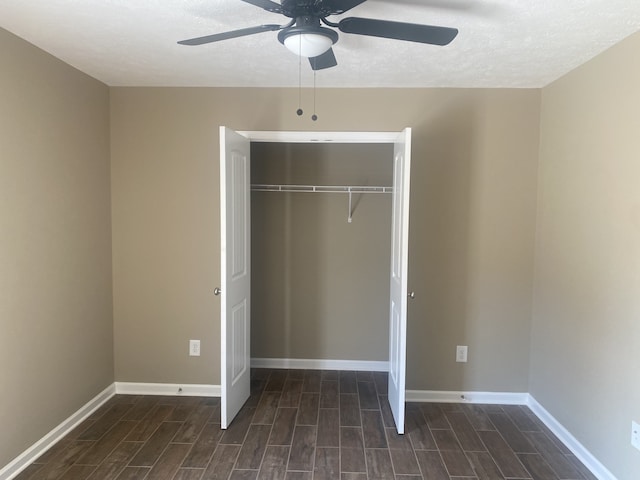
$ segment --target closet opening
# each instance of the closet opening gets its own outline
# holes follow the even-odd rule
[[[390,261],[393,166],[393,144],[282,143],[251,142],[251,348],[252,366],[275,368],[300,368],[346,370],[388,370]]]
[[[407,287],[411,129],[400,132],[237,132],[220,126],[220,193],[221,283],[215,290],[221,297],[221,428],[226,428],[249,397],[251,358],[262,358],[332,362],[331,356],[343,362],[358,361],[355,357],[374,358],[389,368],[350,368],[365,370],[388,370],[388,401],[399,434],[404,433],[405,396]],[[387,337],[386,357],[378,351],[379,335]],[[329,366],[321,363],[314,368],[346,369],[345,364]],[[379,324],[378,340],[367,339]],[[253,348],[265,353],[252,352],[251,333],[255,328]],[[334,221],[340,208],[343,221]],[[386,309],[386,326],[380,315]],[[382,296],[385,285],[389,296]],[[387,211],[386,220],[379,215]]]

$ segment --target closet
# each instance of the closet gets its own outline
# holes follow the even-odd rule
[[[250,358],[262,355],[267,358],[291,359],[388,361],[389,379],[389,401],[399,433],[403,433],[406,359],[407,261],[410,153],[411,129],[397,132],[238,132],[220,127],[221,288],[215,289],[221,298],[221,425],[226,428],[249,395]]]
[[[252,260],[251,301],[251,354],[254,364],[273,367],[286,367],[289,359],[309,359],[308,366],[331,365],[332,360],[368,361],[372,365],[384,365],[388,360],[388,328],[391,222],[392,144],[267,143],[251,142],[251,256]],[[340,369],[351,369],[345,362]]]

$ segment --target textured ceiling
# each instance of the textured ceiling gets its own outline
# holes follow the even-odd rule
[[[441,47],[341,33],[334,50],[339,66],[317,72],[317,87],[542,87],[631,34],[640,30],[640,0],[369,0],[343,15],[457,27],[461,32],[449,46]],[[177,40],[269,23],[285,24],[287,19],[238,0],[0,0],[0,26],[111,86],[231,86],[264,87],[295,86],[298,82],[298,58],[283,47],[276,38],[277,32],[268,32],[197,47],[176,45]],[[302,64],[302,83],[308,87],[314,75],[306,60]]]

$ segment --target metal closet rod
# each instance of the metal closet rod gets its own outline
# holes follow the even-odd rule
[[[266,184],[251,184],[251,191],[274,192],[290,192],[313,193],[347,193],[349,197],[348,210],[348,215],[347,219],[348,223],[352,223],[353,211],[353,203],[352,194],[375,193],[393,193],[393,187],[387,186],[350,186],[344,185],[338,186],[320,185],[300,185],[286,184],[282,185]]]
[[[283,184],[251,184],[251,191],[291,192],[324,193],[393,193],[393,187],[389,186],[372,186],[326,185],[305,185]]]

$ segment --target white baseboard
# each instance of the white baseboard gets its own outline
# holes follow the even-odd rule
[[[271,358],[251,358],[251,367],[258,368],[273,368],[296,369],[323,370],[367,371],[376,371],[387,372],[389,368],[387,361],[344,360],[312,359]]]
[[[217,397],[221,397],[221,385],[192,384],[147,383],[123,382],[115,382],[115,392],[118,394],[141,395],[161,395],[174,396],[178,395],[189,396],[196,396]]]
[[[528,394],[528,400],[527,404],[532,411],[558,438],[599,480],[617,480],[615,476],[598,460],[559,422],[532,396]]]
[[[107,401],[116,394],[116,390],[113,384],[105,389],[74,413],[8,464],[0,470],[0,480],[8,480],[12,479],[71,431]]]
[[[406,401],[411,402],[461,403],[501,404],[510,405],[526,405],[530,396],[526,393],[496,392],[484,392],[438,391],[416,390],[406,390]]]

